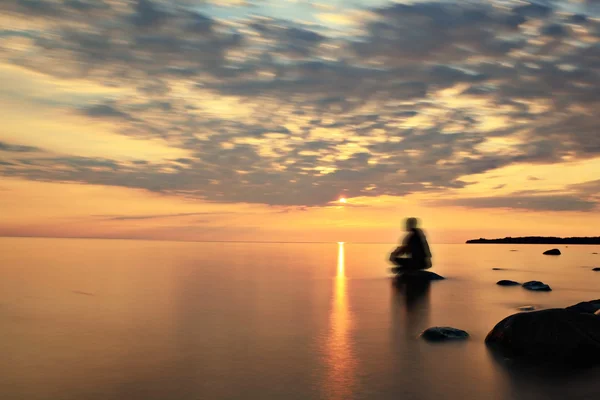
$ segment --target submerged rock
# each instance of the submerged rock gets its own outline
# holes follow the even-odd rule
[[[498,271],[501,270],[505,270],[503,268],[499,268],[495,267],[497,268],[492,268],[492,270]]]
[[[501,280],[497,282],[497,285],[504,286],[516,286],[521,284],[515,281],[509,280]]]
[[[522,311],[531,311],[535,310],[535,307],[533,306],[522,306],[517,308],[519,309],[517,310]]]
[[[600,271],[600,267],[596,267],[591,270],[593,271]]]
[[[500,352],[506,357],[517,358],[523,358],[583,366],[600,363],[600,318],[592,314],[579,312],[572,308],[566,309],[552,309],[514,314],[501,321],[490,331],[485,340],[486,344]]]
[[[465,331],[460,329],[449,327],[431,327],[424,331],[421,335],[422,338],[429,341],[435,341],[458,340],[469,338],[469,334]]]
[[[414,271],[408,271],[396,274],[395,279],[397,283],[424,283],[437,280],[444,280],[445,278],[435,273],[429,271],[419,270]],[[394,272],[394,268],[392,268],[392,272]]]
[[[544,282],[536,281],[528,281],[530,282],[523,283],[522,287],[529,290],[536,291],[550,291],[552,290],[549,285],[542,283]]]
[[[561,253],[559,249],[550,249],[552,250],[548,250],[543,253],[545,255],[561,255]]]

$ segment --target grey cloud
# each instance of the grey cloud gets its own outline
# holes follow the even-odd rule
[[[526,17],[535,18],[543,18],[548,16],[553,13],[553,9],[548,5],[541,4],[537,3],[529,3],[524,5],[513,8],[513,12],[518,15]]]
[[[494,56],[505,54],[512,49],[522,46],[521,42],[502,39],[496,33],[515,28],[519,24],[508,18],[511,14],[501,13],[486,5],[463,5],[453,3],[431,2],[432,3],[397,4],[376,10],[381,18],[367,25],[368,36],[361,41],[354,44],[353,48],[361,62],[372,60],[400,66],[425,62],[452,62],[463,60],[471,54]]]
[[[162,219],[178,217],[184,217],[204,215],[218,216],[220,215],[233,214],[229,212],[191,212],[189,213],[184,213],[162,214],[138,215],[95,215],[93,216],[108,220],[120,221],[125,220],[139,220],[158,219]]]
[[[82,113],[88,116],[96,118],[112,118],[123,119],[127,120],[132,118],[130,115],[117,109],[113,106],[109,104],[98,104],[82,109]]]
[[[569,32],[567,28],[564,26],[560,24],[551,24],[544,26],[540,31],[541,34],[553,37],[563,37],[568,36]]]
[[[600,179],[598,180],[590,181],[582,183],[574,184],[568,186],[568,189],[573,190],[584,196],[591,196],[595,197],[600,195]]]
[[[487,197],[441,200],[431,203],[440,206],[458,206],[472,208],[502,208],[541,211],[555,211],[559,212],[574,211],[582,211],[589,212],[595,210],[597,206],[597,202],[585,200],[575,196],[561,195],[539,196],[540,195],[522,196],[512,196],[507,196]]]
[[[420,2],[375,8],[358,31],[347,37],[328,37],[325,29],[292,21],[253,17],[226,21],[214,19],[183,2],[136,1],[125,7],[92,7],[93,2],[47,3],[4,1],[0,9],[17,16],[44,15],[53,22],[26,33],[35,37],[28,55],[0,53],[2,59],[46,74],[135,89],[141,98],[124,97],[79,108],[87,117],[119,119],[118,132],[134,138],[160,138],[190,154],[183,158],[152,163],[141,159],[130,162],[76,157],[22,158],[0,168],[0,174],[42,180],[69,181],[130,187],[220,202],[250,202],[296,206],[328,204],[342,193],[348,196],[404,195],[417,192],[439,192],[468,185],[460,178],[518,163],[554,163],[568,157],[582,160],[600,155],[598,124],[600,46],[596,43],[573,45],[583,30],[567,28],[575,22],[569,13],[554,13],[552,5],[527,4],[511,9],[483,3]],[[501,136],[517,143],[509,151],[496,154],[481,149],[488,139]],[[235,100],[230,116],[203,104],[204,99]],[[490,116],[508,123],[494,131],[484,125]],[[537,196],[538,207],[560,208],[557,202]],[[550,38],[540,45],[531,26],[540,27]],[[440,89],[466,89],[440,102]],[[190,96],[181,96],[180,88],[188,89]],[[455,97],[464,101],[452,104]]]
[[[583,24],[587,22],[588,20],[588,19],[585,15],[579,14],[574,14],[574,15],[570,17],[570,22],[574,23],[575,24]]]
[[[37,147],[11,144],[4,142],[0,141],[0,151],[12,152],[19,153],[23,153],[40,152],[43,150]]]
[[[188,158],[177,158],[179,159],[175,159],[174,161],[179,163],[188,165],[193,163],[193,160]]]
[[[166,21],[169,15],[168,13],[162,10],[150,0],[136,0],[134,8],[134,13],[132,17],[133,23],[137,26],[144,28],[156,28]]]

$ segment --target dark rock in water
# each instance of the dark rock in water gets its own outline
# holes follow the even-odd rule
[[[409,271],[402,273],[397,274],[394,279],[395,279],[396,283],[423,283],[437,280],[441,280],[445,279],[445,278],[435,273],[429,271],[419,270],[414,271]],[[395,270],[392,268],[392,272]]]
[[[600,299],[596,299],[598,300],[594,300],[585,302],[581,302],[577,304],[568,307],[565,309],[581,313],[593,314],[600,310]]]
[[[501,280],[497,282],[497,285],[504,286],[513,286],[520,285],[520,283],[514,281],[508,280]]]
[[[591,270],[593,271],[600,271],[600,267],[596,267]]]
[[[599,253],[596,252],[591,253],[597,255]]]
[[[511,249],[513,250],[509,250],[512,252],[516,252],[519,250]]]
[[[466,331],[450,327],[431,327],[424,331],[421,335],[422,338],[429,341],[439,341],[467,339],[469,335]]]
[[[535,307],[533,306],[522,306],[517,308],[519,309],[517,310],[522,311],[531,311],[535,310]]]
[[[511,315],[500,322],[490,331],[485,340],[486,344],[502,353],[506,357],[548,361],[554,363],[566,363],[578,366],[587,366],[600,363],[600,319],[595,315],[577,312],[569,309],[550,309]]]
[[[549,285],[542,283],[544,282],[536,281],[530,281],[525,283],[521,286],[526,289],[534,291],[550,291],[552,290]]]
[[[550,249],[552,250],[548,250],[543,253],[545,255],[561,255],[561,253],[559,249]]]
[[[492,268],[492,270],[499,271],[500,270],[504,270],[501,268]]]

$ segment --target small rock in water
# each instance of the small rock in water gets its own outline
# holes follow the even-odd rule
[[[469,337],[469,334],[465,331],[460,329],[449,327],[431,327],[424,331],[421,335],[422,338],[429,341],[443,341],[450,340],[465,339]]]
[[[593,252],[592,254],[597,254],[595,255],[599,254],[597,252]]]
[[[504,286],[513,286],[520,285],[520,283],[514,281],[508,280],[501,280],[497,282],[497,285]]]
[[[504,270],[501,268],[492,268],[492,270],[499,271],[500,270]]]
[[[550,291],[552,290],[549,285],[542,283],[544,282],[536,281],[531,281],[524,283],[522,286],[526,289],[534,291]]]
[[[513,250],[509,250],[512,252],[516,252],[519,250],[511,249]]]
[[[591,270],[593,271],[600,271],[600,267],[596,267]]]
[[[396,275],[395,279],[399,282],[413,283],[428,282],[436,280],[441,280],[445,279],[444,277],[432,272],[428,271],[421,270],[411,271],[407,271],[403,272],[401,271]],[[393,267],[391,272],[397,271]]]
[[[523,311],[531,311],[535,310],[535,307],[533,306],[521,306],[523,307],[518,307],[518,310]]]
[[[561,253],[559,249],[550,249],[552,250],[548,250],[543,253],[545,255],[561,255]]]

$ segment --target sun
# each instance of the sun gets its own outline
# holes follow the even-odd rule
[[[347,199],[343,197],[342,196],[339,200],[340,203],[345,203],[343,204],[347,203]]]

